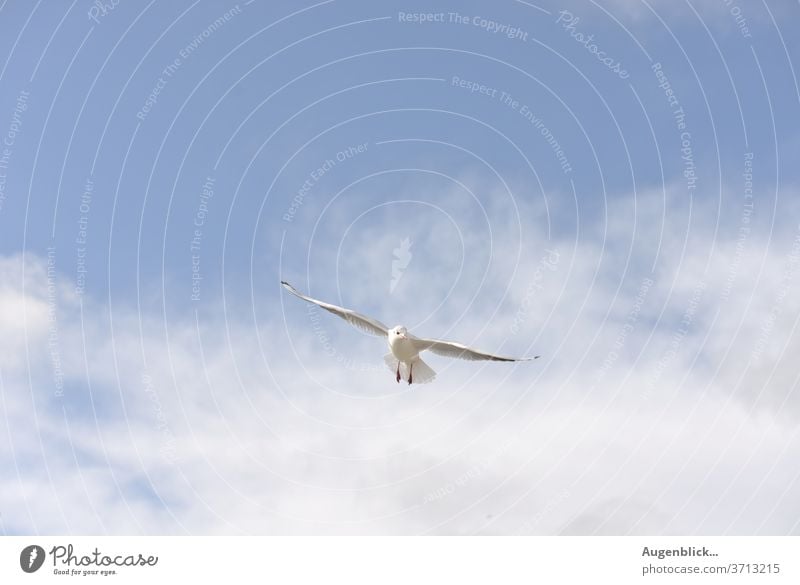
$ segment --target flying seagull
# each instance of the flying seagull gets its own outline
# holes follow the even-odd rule
[[[396,373],[396,382],[400,382],[401,378],[406,379],[409,385],[414,381],[418,383],[426,383],[432,381],[436,374],[418,355],[423,351],[428,350],[438,355],[474,361],[479,360],[510,362],[535,360],[541,356],[515,358],[498,356],[472,349],[456,342],[419,338],[409,333],[405,326],[400,325],[390,328],[379,321],[356,312],[303,295],[287,282],[281,281],[282,285],[292,294],[306,301],[314,304],[344,319],[352,325],[366,333],[386,338],[391,351],[384,356],[385,362],[391,371]]]

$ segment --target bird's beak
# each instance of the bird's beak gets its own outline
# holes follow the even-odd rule
[[[402,339],[407,339],[407,336],[406,335],[401,333],[400,335],[399,333],[399,337]]]

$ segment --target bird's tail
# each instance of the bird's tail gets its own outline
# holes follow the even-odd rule
[[[430,368],[422,359],[418,358],[413,361],[413,368],[411,369],[412,383],[418,383],[423,384],[433,381],[436,375],[435,371]],[[384,360],[388,368],[393,374],[397,372],[398,366],[398,360],[391,352],[384,355]],[[409,365],[405,362],[400,362],[399,365],[401,380],[408,380],[409,374]]]
[[[384,361],[389,370],[394,374],[398,371],[398,362],[400,375],[402,380],[408,380],[408,368],[407,364],[403,362],[399,362],[397,358],[390,352],[382,356],[384,357]]]
[[[398,364],[398,361],[390,351],[383,356],[384,361],[390,371],[396,372]]]
[[[412,375],[413,383],[418,383],[423,384],[431,382],[435,379],[436,375],[435,371],[420,358],[413,361],[413,366],[411,371]]]

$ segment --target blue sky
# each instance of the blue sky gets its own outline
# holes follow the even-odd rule
[[[486,2],[169,2],[97,4],[4,2],[0,10],[0,127],[6,150],[0,145],[0,266],[4,337],[0,375],[5,430],[0,455],[5,485],[0,498],[0,530],[6,533],[798,533],[800,523],[797,428],[800,403],[791,358],[798,315],[798,150],[797,4],[712,1]],[[508,354],[543,354],[540,362],[514,367],[429,360],[440,377],[429,387],[398,387],[381,362],[385,347],[327,314],[316,313],[278,287],[282,278],[309,293],[425,335],[449,338]]]

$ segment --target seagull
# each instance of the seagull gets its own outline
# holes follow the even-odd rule
[[[418,355],[427,349],[437,355],[474,361],[482,360],[508,362],[529,361],[537,359],[541,356],[517,358],[499,356],[472,349],[460,343],[441,340],[419,338],[409,333],[406,327],[400,325],[390,328],[379,321],[349,309],[321,301],[302,294],[286,281],[281,281],[282,286],[293,295],[318,306],[342,318],[355,327],[368,334],[386,338],[390,351],[384,356],[384,360],[389,369],[396,374],[396,382],[406,378],[409,385],[413,382],[426,383],[433,381],[436,374]]]

